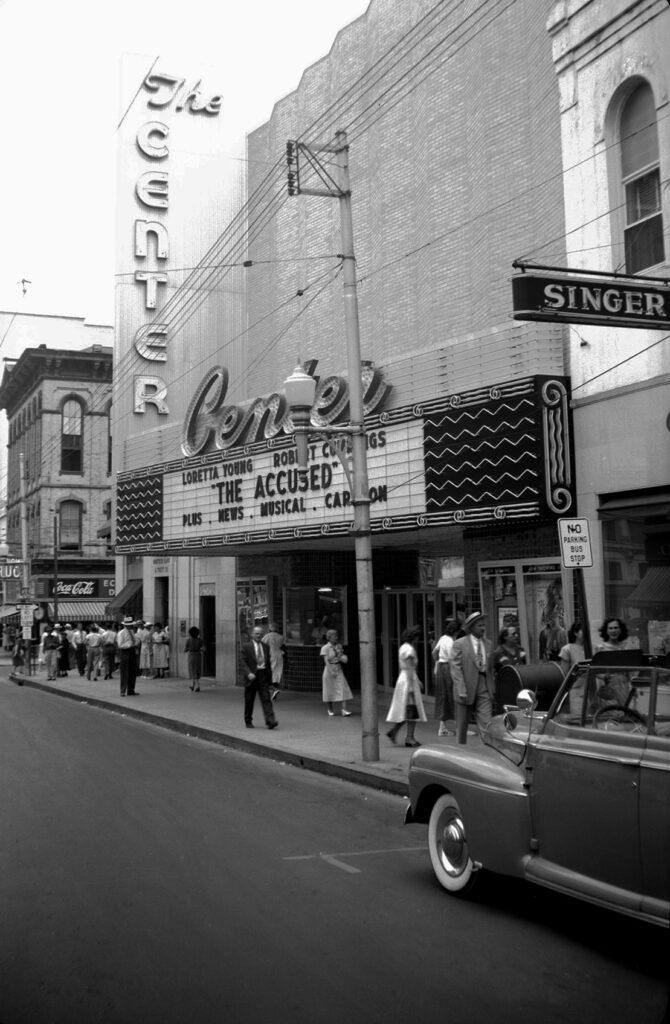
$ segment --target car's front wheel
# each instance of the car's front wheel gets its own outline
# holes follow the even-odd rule
[[[428,839],[431,861],[436,878],[447,891],[455,895],[464,895],[472,889],[477,873],[472,860],[469,855],[465,825],[457,801],[449,793],[438,798],[433,808],[429,819]]]

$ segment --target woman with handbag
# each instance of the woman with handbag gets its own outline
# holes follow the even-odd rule
[[[385,720],[393,726],[387,733],[392,742],[396,743],[398,733],[403,723],[407,725],[405,747],[417,747],[421,745],[414,737],[416,721],[427,722],[421,695],[422,686],[416,672],[418,658],[414,645],[419,634],[416,629],[407,629],[402,635],[403,643],[399,650],[399,663],[400,671],[395,686],[392,702]]]

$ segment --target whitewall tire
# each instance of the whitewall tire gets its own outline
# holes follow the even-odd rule
[[[473,862],[469,855],[465,825],[457,801],[450,794],[445,794],[436,801],[431,813],[428,829],[429,850],[434,873],[439,883],[450,893],[456,895],[465,895],[472,889],[477,875]]]

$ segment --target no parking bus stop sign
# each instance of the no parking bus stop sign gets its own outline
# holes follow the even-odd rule
[[[564,567],[573,569],[593,566],[593,562],[588,518],[563,518],[558,520],[559,540],[561,552],[562,563]]]

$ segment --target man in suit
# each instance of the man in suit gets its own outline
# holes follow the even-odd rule
[[[129,696],[140,695],[135,689],[137,670],[136,639],[134,631],[137,625],[132,616],[126,616],[123,620],[121,628],[117,636],[117,641],[119,662],[120,692],[121,696]]]
[[[480,736],[492,719],[492,702],[494,690],[492,647],[491,642],[485,638],[486,619],[482,612],[478,611],[469,615],[464,622],[465,636],[454,642],[450,658],[451,674],[453,685],[457,739],[458,744],[467,744],[467,728],[470,709],[474,707],[476,722]]]
[[[269,645],[262,642],[263,631],[262,627],[254,627],[251,640],[241,646],[240,657],[240,673],[245,688],[244,701],[244,720],[247,728],[253,728],[252,716],[257,693],[262,706],[266,724],[269,729],[275,729],[277,725],[269,690],[271,678],[271,657]]]

